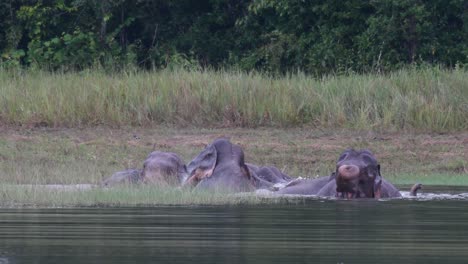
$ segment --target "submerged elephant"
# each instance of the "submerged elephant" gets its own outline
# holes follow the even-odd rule
[[[156,151],[154,151],[149,154],[144,162],[142,170],[134,169],[130,169],[117,172],[108,178],[102,181],[101,186],[108,187],[121,184],[135,184],[139,183],[163,185],[179,186],[188,176],[185,164],[182,160],[176,153]]]
[[[250,163],[246,163],[248,169],[250,173],[254,178],[255,186],[257,189],[272,189],[276,188],[276,186],[281,184],[285,185],[294,180],[289,176],[280,171],[279,169],[273,166],[258,166]]]
[[[357,150],[350,149],[343,152],[340,156],[336,164],[336,170],[331,176],[321,177],[317,179],[296,182],[277,192],[280,194],[308,194],[322,196],[331,196],[350,199],[355,198],[381,198],[400,197],[401,195],[398,189],[382,177],[380,171],[380,165],[370,150]],[[411,195],[415,196],[417,191],[421,188],[421,184],[415,184],[411,190]]]
[[[238,145],[232,144],[228,139],[217,139],[203,150],[200,154],[191,161],[188,166],[189,178],[185,181],[184,186],[192,186],[198,189],[203,189],[232,192],[246,192],[253,191],[260,187],[268,187],[272,184],[258,177],[255,171],[259,168],[252,164],[250,169],[244,161],[244,152]]]
[[[141,180],[141,170],[135,169],[128,169],[126,170],[117,172],[108,178],[102,181],[101,186],[106,187],[108,187],[121,184],[135,184],[140,182]]]
[[[154,151],[149,154],[144,162],[143,167],[141,174],[141,182],[149,184],[165,185],[178,186],[184,182],[188,176],[187,170],[186,166],[181,158],[175,153],[169,152]]]
[[[294,180],[289,183],[282,189],[281,189],[275,193],[279,194],[287,194],[310,195],[315,195],[325,186],[329,183],[334,181],[335,177],[335,172],[330,176],[325,176],[313,179]]]

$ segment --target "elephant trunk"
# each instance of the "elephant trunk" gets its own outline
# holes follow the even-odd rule
[[[360,172],[360,170],[358,166],[354,165],[343,165],[338,168],[338,177],[347,180],[351,180],[355,179],[359,176]]]
[[[417,196],[417,194],[418,190],[422,189],[422,184],[418,183],[417,183],[415,184],[414,184],[410,190],[410,195],[413,196]]]
[[[203,170],[199,168],[198,168],[194,170],[193,170],[190,176],[183,182],[182,186],[186,187],[187,186],[194,187],[202,180],[206,178],[211,176],[213,172],[213,169]]]

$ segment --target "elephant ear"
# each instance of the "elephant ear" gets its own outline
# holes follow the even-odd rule
[[[186,186],[195,186],[203,179],[211,176],[214,170],[217,163],[217,157],[218,159],[217,151],[214,145],[209,145],[196,157],[190,162],[187,168],[189,175],[187,179],[183,185]]]
[[[257,190],[258,189],[269,189],[273,188],[273,184],[263,179],[254,171],[250,169],[249,169],[248,173],[250,174],[250,180]],[[242,169],[240,170],[246,170],[244,169],[240,168]],[[249,168],[248,166],[247,168]]]
[[[382,185],[382,177],[380,171],[380,164],[378,164],[377,167],[377,175],[375,176],[374,183],[374,197],[378,199],[380,199],[381,198],[382,190],[381,191]]]

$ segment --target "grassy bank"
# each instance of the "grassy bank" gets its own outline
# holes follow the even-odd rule
[[[348,148],[367,148],[374,152],[381,164],[384,177],[392,177],[392,183],[413,183],[417,179],[425,183],[424,176],[432,184],[457,184],[453,179],[458,179],[460,184],[468,185],[468,132],[445,134],[377,133],[341,131],[323,131],[303,128],[297,129],[202,129],[146,128],[127,127],[118,129],[103,127],[76,129],[28,129],[13,127],[0,129],[0,183],[19,184],[74,184],[85,183],[96,184],[116,171],[128,168],[142,168],[143,161],[153,149],[178,153],[187,164],[214,139],[224,136],[230,137],[232,142],[241,145],[244,150],[246,162],[262,165],[273,165],[293,176],[314,177],[318,175],[328,175],[335,170],[335,162],[341,152]]]
[[[77,129],[68,129],[0,127],[0,206],[24,204],[55,206],[82,205],[192,204],[218,204],[261,203],[266,201],[255,197],[227,197],[223,195],[183,192],[176,189],[160,189],[151,187],[123,188],[108,190],[99,189],[67,192],[28,187],[23,184],[99,184],[102,179],[108,177],[115,172],[127,168],[141,168],[146,155],[154,149],[177,152],[187,164],[194,157],[208,144],[218,137],[227,136],[235,143],[241,145],[245,152],[246,161],[260,165],[273,165],[292,176],[312,177],[328,175],[335,170],[335,162],[340,153],[347,148],[367,148],[373,151],[380,162],[383,176],[396,185],[419,183],[426,185],[453,185],[468,186],[468,132],[456,132],[448,134],[438,134],[384,133],[331,130],[327,131],[303,128],[277,129],[270,128],[250,129],[197,129],[193,128],[181,129],[162,127],[157,128],[123,127],[118,129],[100,126]],[[277,201],[268,199],[268,203]]]
[[[287,77],[274,78],[258,74],[231,72],[168,70],[153,72],[125,72],[117,74],[107,74],[97,71],[88,71],[77,73],[57,73],[12,71],[0,70],[0,122],[7,124],[24,125],[28,127],[39,126],[77,126],[102,124],[114,126],[127,125],[153,125],[162,124],[203,127],[236,126],[250,127],[263,126],[286,127],[304,125],[325,129],[334,128],[369,129],[380,131],[397,131],[401,129],[415,129],[419,131],[448,131],[468,129],[468,72],[462,69],[448,71],[434,68],[404,70],[385,75],[364,75],[332,76],[318,80],[302,74],[294,74]]]
[[[159,205],[227,205],[273,203],[277,203],[284,199],[278,198],[268,199],[250,195],[233,195],[227,196],[227,194],[199,192],[189,192],[178,189],[159,188],[152,186],[141,186],[135,187],[123,186],[110,189],[105,189],[97,188],[89,190],[77,190],[73,191],[67,190],[52,190],[41,187],[10,185],[0,184],[0,193],[3,197],[0,201],[0,207],[14,207],[21,206],[44,207],[79,206],[136,206]]]
[[[86,206],[97,206],[101,207],[112,206],[150,206],[173,205],[238,205],[253,204],[257,205],[266,204],[299,204],[304,203],[314,198],[301,196],[289,197],[276,196],[265,191],[256,194],[252,193],[229,194],[183,190],[176,188],[163,188],[155,186],[147,186],[143,185],[135,186],[119,186],[107,189],[105,188],[95,187],[91,189],[72,189],[73,187],[66,189],[52,188],[42,185],[22,185],[0,184],[0,208],[15,207],[63,207]],[[434,189],[438,191],[440,187],[426,185],[420,193],[430,192]],[[408,192],[411,185],[400,185],[400,190]],[[466,192],[466,187],[457,186],[449,189],[449,193],[452,188]],[[462,182],[466,182],[465,178]]]

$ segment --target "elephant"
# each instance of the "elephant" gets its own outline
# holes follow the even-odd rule
[[[287,194],[310,195],[315,195],[325,186],[330,182],[333,182],[335,178],[335,172],[330,176],[323,176],[318,178],[312,179],[308,179],[296,180],[292,181],[286,185],[283,189],[281,189],[276,192],[278,194]]]
[[[263,180],[274,184],[279,183],[286,183],[292,181],[293,179],[289,176],[280,171],[279,169],[273,166],[258,166],[253,164],[247,163],[246,164],[248,168],[251,173],[255,173],[259,178]]]
[[[359,150],[349,149],[342,152],[336,163],[336,171],[329,176],[321,177],[316,179],[299,181],[289,185],[277,192],[279,194],[298,194],[324,196],[328,196],[351,199],[358,198],[388,198],[401,197],[401,193],[394,185],[387,181],[381,176],[380,165],[371,151],[367,150]],[[415,197],[417,192],[421,187],[421,184],[415,184],[411,189],[410,194]]]
[[[141,174],[141,182],[148,184],[167,185],[174,186],[179,186],[185,181],[188,176],[187,169],[185,164],[181,158],[176,153],[168,152],[154,151],[149,154],[144,162],[143,167]]]
[[[142,170],[136,169],[129,169],[117,172],[108,178],[102,181],[101,186],[108,187],[120,184],[137,184],[141,183],[148,184],[179,186],[188,176],[185,164],[182,160],[176,153],[156,151],[154,151],[149,154],[144,162]]]
[[[216,140],[209,145],[197,156],[188,164],[187,169],[190,176],[184,183],[184,186],[190,186],[198,189],[218,191],[235,192],[248,192],[256,190],[260,186],[266,187],[272,184],[258,177],[255,172],[260,168],[252,164],[250,168],[244,161],[244,153],[240,146],[231,143],[228,139],[222,138]]]
[[[135,184],[141,182],[141,172],[143,171],[136,169],[128,169],[126,170],[117,172],[108,178],[102,181],[101,186],[104,187],[109,187],[120,184]]]

